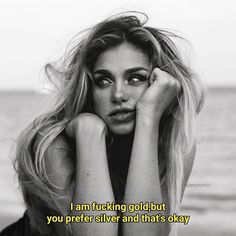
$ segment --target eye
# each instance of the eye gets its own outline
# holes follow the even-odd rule
[[[131,84],[136,84],[138,83],[147,81],[148,79],[146,76],[138,74],[132,74],[134,75],[130,75],[128,79],[128,83]]]
[[[96,86],[101,87],[105,87],[109,86],[112,82],[109,78],[105,77],[102,77],[94,79],[94,82]]]

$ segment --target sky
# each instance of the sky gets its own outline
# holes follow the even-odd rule
[[[184,37],[190,42],[184,46],[184,54],[194,70],[198,73],[203,82],[208,86],[236,86],[236,45],[236,1],[232,0],[167,0],[163,1],[157,0],[121,0],[117,1],[109,0],[100,0],[96,1],[86,0],[1,0],[0,5],[0,72],[1,76],[0,83],[0,90],[18,89],[23,90],[27,89],[42,90],[45,86],[45,77],[43,71],[44,65],[48,62],[54,61],[63,55],[65,49],[70,39],[78,32],[93,25],[106,18],[116,13],[127,10],[136,10],[145,12],[149,17],[148,25],[156,27],[170,29]]]

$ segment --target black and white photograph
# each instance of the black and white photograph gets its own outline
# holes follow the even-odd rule
[[[69,0],[2,0],[0,4],[0,71],[1,75],[0,88],[0,236],[200,236],[232,236],[236,234],[236,225],[234,221],[236,214],[236,72],[234,68],[236,53],[236,3],[232,0],[189,0],[112,1],[105,0],[91,1]]]

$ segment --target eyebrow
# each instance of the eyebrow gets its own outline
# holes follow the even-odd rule
[[[149,72],[149,70],[147,68],[143,67],[136,67],[128,69],[124,72],[127,74],[133,73],[138,71],[142,71],[143,70]],[[112,73],[110,72],[109,71],[104,69],[99,69],[101,70],[97,70],[93,73],[96,74],[105,74],[109,75]]]

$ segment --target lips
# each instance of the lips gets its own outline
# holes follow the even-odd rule
[[[116,108],[118,109],[114,109],[109,115],[109,116],[113,116],[119,114],[132,112],[135,110],[128,108]]]
[[[109,115],[109,116],[113,122],[118,123],[128,122],[132,120],[133,120],[134,116],[134,110],[129,108],[119,108],[121,109],[116,109],[112,111]]]

